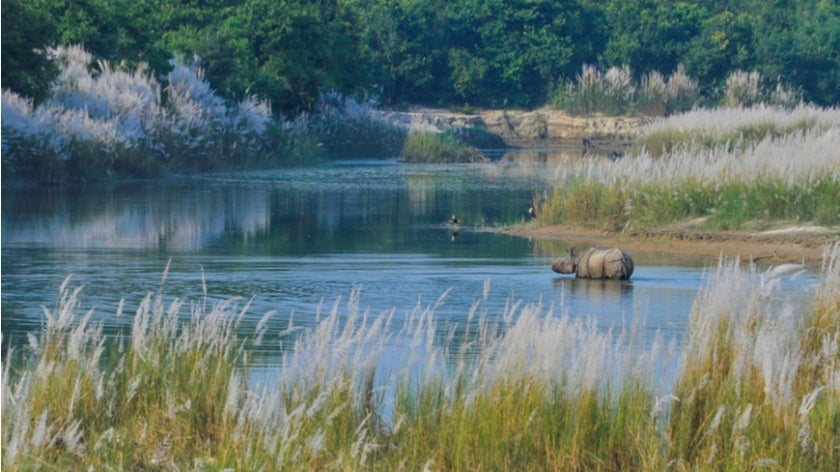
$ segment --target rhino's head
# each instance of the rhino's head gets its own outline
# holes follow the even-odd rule
[[[575,273],[577,263],[576,262],[575,252],[573,248],[570,252],[569,256],[555,259],[552,264],[552,270],[557,273],[564,274],[570,274]]]

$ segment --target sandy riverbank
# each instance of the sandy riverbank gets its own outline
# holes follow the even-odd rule
[[[825,248],[840,241],[840,228],[831,228],[807,226],[792,226],[764,231],[711,231],[688,227],[638,230],[621,233],[604,232],[592,229],[558,226],[540,226],[529,224],[502,229],[504,233],[525,237],[540,239],[560,239],[581,247],[619,247],[631,253],[650,256],[673,255],[704,257],[715,259],[720,257],[733,258],[770,264],[793,263],[803,263],[814,266],[821,264]]]

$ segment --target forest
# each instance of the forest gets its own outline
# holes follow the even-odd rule
[[[456,107],[534,108],[552,103],[565,86],[577,80],[586,67],[628,67],[635,81],[654,71],[666,76],[680,69],[697,81],[703,103],[719,103],[728,77],[736,71],[757,72],[762,79],[798,92],[803,100],[824,107],[840,103],[840,8],[835,0],[735,0],[716,2],[693,0],[455,0],[223,0],[4,0],[2,4],[2,88],[39,102],[46,99],[59,69],[47,52],[58,46],[81,45],[98,60],[132,69],[143,63],[164,82],[176,58],[183,63],[198,60],[212,89],[231,104],[252,97],[270,103],[274,114],[287,116],[314,109],[325,90],[355,97],[375,97],[381,105],[398,108],[411,104]]]

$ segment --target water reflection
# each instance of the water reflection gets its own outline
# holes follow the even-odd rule
[[[633,282],[630,280],[619,281],[611,280],[601,280],[583,279],[572,277],[556,277],[553,281],[554,288],[557,290],[575,293],[578,297],[586,300],[602,302],[607,300],[614,299],[621,300],[633,296]]]
[[[397,318],[419,304],[433,303],[446,293],[435,315],[444,326],[463,325],[472,305],[491,284],[490,295],[485,304],[489,317],[502,318],[511,300],[543,304],[576,316],[593,316],[603,327],[616,327],[638,315],[644,316],[643,329],[683,332],[691,304],[702,279],[703,262],[637,259],[633,281],[624,283],[557,278],[550,270],[550,259],[568,249],[566,241],[547,243],[482,231],[483,227],[521,222],[535,194],[548,188],[558,165],[576,157],[557,152],[527,151],[518,159],[507,155],[495,162],[473,165],[403,165],[394,161],[354,162],[321,168],[289,169],[137,183],[102,189],[2,190],[2,325],[4,353],[11,338],[19,342],[40,326],[44,306],[54,306],[58,287],[67,275],[74,274],[74,284],[84,284],[84,309],[95,308],[95,319],[104,323],[106,332],[116,332],[130,325],[130,314],[146,293],[161,290],[161,272],[172,261],[164,292],[171,297],[201,299],[205,285],[213,300],[256,297],[241,325],[247,335],[267,310],[276,312],[270,323],[270,333],[283,333],[292,324],[306,329],[316,324],[318,307],[361,287],[363,308],[375,314],[395,308]],[[259,349],[266,362],[277,362],[283,344],[276,338]],[[454,213],[460,221],[456,239],[447,223]],[[124,297],[126,315],[116,320],[114,312]]]

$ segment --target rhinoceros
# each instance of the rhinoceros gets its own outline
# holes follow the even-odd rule
[[[574,273],[577,278],[602,279],[625,280],[630,278],[634,270],[634,264],[632,258],[625,252],[617,248],[607,249],[590,248],[577,255],[572,248],[569,256],[555,259],[552,264],[552,270],[557,273],[566,274]]]

